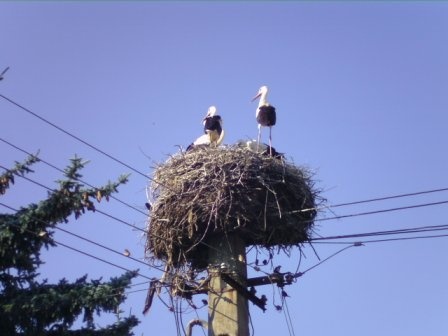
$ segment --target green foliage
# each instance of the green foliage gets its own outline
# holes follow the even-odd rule
[[[108,200],[110,196],[117,191],[118,186],[127,182],[127,176],[121,176],[117,182],[110,182],[100,188],[87,188],[78,180],[82,177],[79,172],[87,163],[75,157],[64,171],[65,179],[58,181],[59,188],[50,192],[46,200],[22,208],[13,214],[0,214],[0,330],[2,335],[129,335],[133,327],[139,323],[136,317],[132,316],[118,320],[115,324],[96,330],[93,314],[108,313],[118,314],[120,305],[125,299],[124,292],[137,272],[129,272],[105,282],[98,280],[87,281],[87,275],[72,283],[64,279],[57,284],[49,284],[37,281],[37,271],[42,262],[40,258],[40,251],[42,247],[48,248],[56,245],[53,239],[53,230],[56,225],[67,222],[72,214],[76,219],[87,211],[95,211],[95,201]],[[22,164],[17,162],[15,167],[0,176],[0,191],[3,195],[14,182],[14,176],[20,176],[33,171],[28,167],[39,160],[32,155]],[[79,316],[83,316],[85,326],[78,330],[72,330],[73,323]]]
[[[28,167],[39,161],[38,157],[34,155],[30,155],[24,163],[15,162],[15,166],[11,169],[0,175],[0,195],[5,194],[6,190],[9,188],[10,184],[14,184],[14,175],[22,176],[26,173],[29,173],[33,171]]]

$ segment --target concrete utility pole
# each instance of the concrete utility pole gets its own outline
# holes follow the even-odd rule
[[[247,289],[247,275],[245,245],[244,241],[235,235],[216,237],[209,242],[210,246],[209,251],[209,264],[211,267],[211,277],[209,286],[208,303],[208,336],[249,336],[248,308],[248,300],[233,287],[224,281],[221,273],[229,276],[240,285]]]

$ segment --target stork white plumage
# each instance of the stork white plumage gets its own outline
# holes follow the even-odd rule
[[[188,151],[198,146],[218,146],[222,143],[225,133],[222,127],[223,124],[221,116],[217,115],[217,108],[214,106],[210,106],[206,115],[203,120],[204,130],[204,134],[198,138],[191,144],[185,149]]]
[[[272,157],[280,159],[284,158],[284,154],[283,153],[279,153],[276,149],[264,143],[257,143],[257,140],[240,140],[237,142],[237,146],[244,149],[248,150],[252,152],[257,153],[268,156],[272,156]]]
[[[256,119],[258,123],[258,134],[257,143],[259,147],[261,139],[261,127],[269,127],[269,147],[273,148],[272,147],[272,128],[276,123],[276,111],[274,107],[268,103],[267,99],[268,87],[266,86],[261,86],[256,96],[251,100],[253,101],[259,97],[259,103],[256,112]]]

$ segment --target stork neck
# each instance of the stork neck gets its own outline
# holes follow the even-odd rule
[[[261,106],[269,105],[269,103],[267,101],[267,95],[268,94],[264,93],[260,95],[259,102],[258,106],[260,107]]]

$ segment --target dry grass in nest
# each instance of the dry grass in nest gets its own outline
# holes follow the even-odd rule
[[[156,168],[149,190],[153,203],[148,225],[146,248],[147,254],[152,258],[159,259],[171,266],[199,270],[206,269],[208,250],[207,241],[213,237],[225,237],[228,233],[237,234],[243,238],[247,246],[254,245],[270,248],[276,245],[285,248],[299,245],[308,240],[316,213],[315,207],[318,194],[314,187],[309,170],[295,165],[284,160],[262,155],[236,146],[222,148],[197,148],[190,152],[177,154]]]

